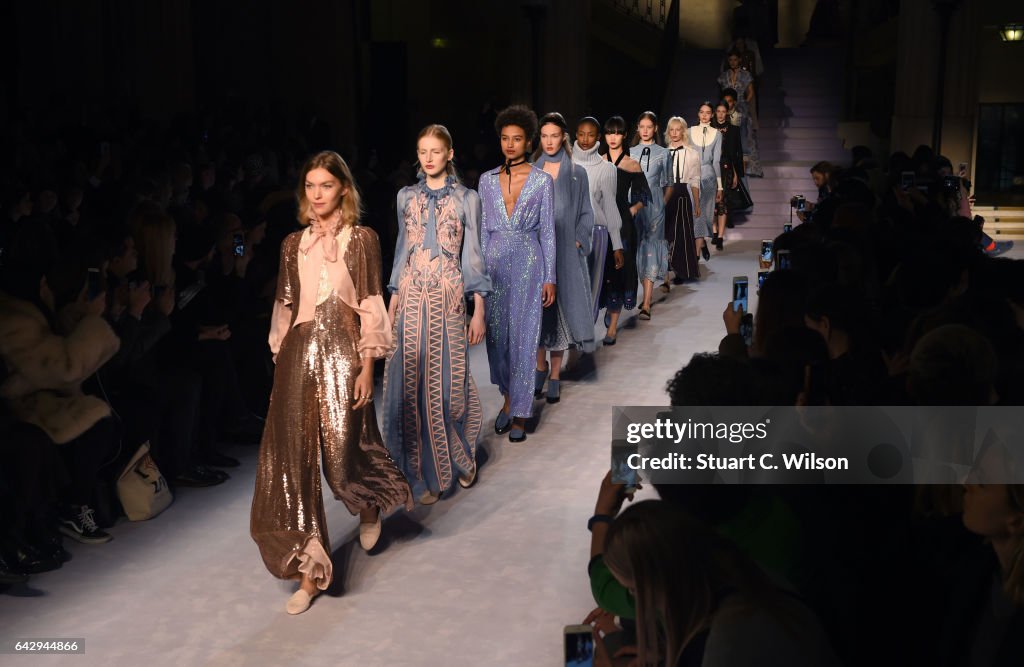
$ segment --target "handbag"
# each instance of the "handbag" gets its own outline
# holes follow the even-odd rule
[[[149,443],[145,442],[138,449],[119,476],[117,482],[117,494],[127,518],[132,521],[147,520],[156,516],[166,509],[174,499],[167,483],[150,454]]]
[[[736,188],[726,188],[724,192],[723,198],[727,208],[730,212],[741,211],[749,209],[753,206],[752,200],[742,179],[738,179],[738,183]]]

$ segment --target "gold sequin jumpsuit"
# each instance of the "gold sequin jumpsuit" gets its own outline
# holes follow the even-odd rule
[[[411,491],[383,445],[372,403],[359,410],[351,410],[354,384],[363,363],[386,352],[385,348],[365,350],[360,331],[360,314],[349,303],[372,304],[379,300],[377,311],[382,311],[380,246],[375,232],[365,227],[351,228],[337,260],[343,262],[351,278],[346,301],[326,283],[326,270],[321,266],[319,284],[307,285],[309,272],[299,265],[310,258],[300,254],[300,240],[310,231],[293,233],[283,242],[277,292],[277,308],[287,319],[277,355],[274,383],[259,454],[250,530],[268,569],[276,578],[297,579],[306,572],[322,590],[327,588],[332,578],[330,546],[321,491],[321,464],[330,489],[352,514],[374,506],[383,513],[401,505],[412,508]],[[311,320],[295,324],[303,288],[319,291]]]

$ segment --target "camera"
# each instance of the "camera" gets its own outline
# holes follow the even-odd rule
[[[806,198],[802,195],[796,195],[791,198],[790,203],[790,207],[798,211],[804,211],[806,207]]]
[[[236,257],[242,257],[245,253],[244,235],[239,232],[233,235],[233,252]]]

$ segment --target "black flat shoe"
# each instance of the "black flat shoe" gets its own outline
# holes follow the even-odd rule
[[[641,308],[639,313],[638,318],[642,320],[649,321],[651,318],[651,311],[645,308]]]
[[[495,420],[494,425],[495,434],[501,435],[510,431],[512,427],[512,418],[502,410],[501,410]]]
[[[701,255],[705,261],[709,261],[710,259],[710,252],[708,249],[707,245],[703,245],[701,249]]]
[[[513,443],[519,443],[525,441],[527,437],[524,429],[520,429],[516,428],[511,430],[509,434],[509,441]]]
[[[724,243],[724,239],[720,237],[716,239],[714,243],[719,252],[723,250]]]

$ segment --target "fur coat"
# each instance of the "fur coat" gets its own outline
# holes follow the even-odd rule
[[[0,359],[7,369],[0,386],[0,396],[14,417],[40,427],[56,444],[65,444],[81,435],[110,413],[110,407],[101,399],[83,394],[79,385],[117,352],[120,340],[102,317],[93,316],[74,318],[66,336],[56,335],[42,312],[32,303],[17,299],[0,292]]]

